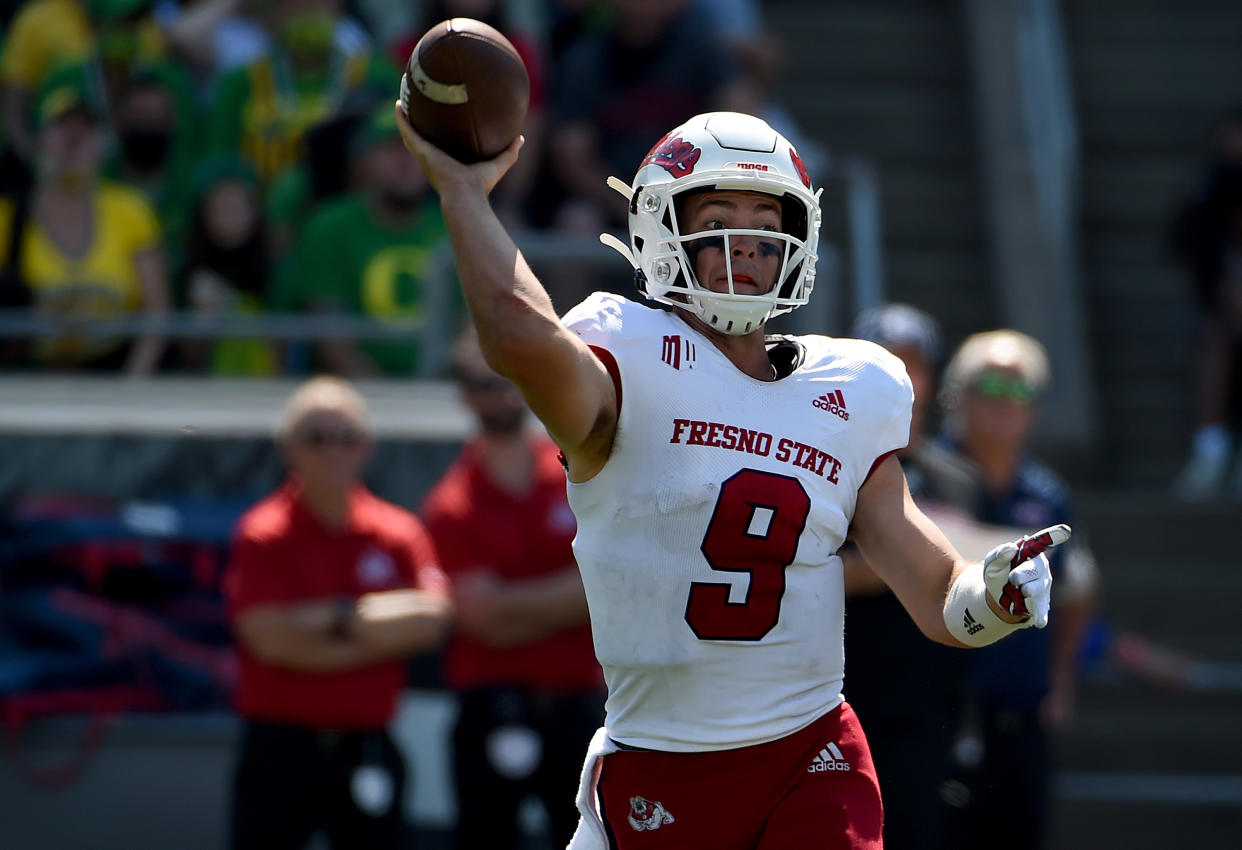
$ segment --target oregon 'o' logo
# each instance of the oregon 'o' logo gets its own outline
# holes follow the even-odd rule
[[[383,249],[374,255],[364,269],[362,276],[362,309],[365,314],[376,317],[416,317],[422,313],[422,276],[425,270],[428,253],[427,248],[407,246],[394,246]]]

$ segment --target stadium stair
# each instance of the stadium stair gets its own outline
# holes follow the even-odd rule
[[[1189,505],[1167,497],[1095,492],[1078,497],[1081,521],[1100,560],[1101,585],[1099,615],[1114,633],[1129,633],[1182,657],[1178,668],[1188,679],[1179,687],[1140,678],[1108,663],[1089,668],[1080,687],[1076,722],[1058,736],[1057,747],[1061,778],[1051,847],[1142,850],[1177,847],[1233,849],[1242,831],[1242,632],[1238,625],[1237,600],[1242,594],[1242,575],[1236,553],[1237,504]]]
[[[1190,428],[1190,356],[1196,317],[1186,278],[1167,253],[1167,227],[1174,209],[1198,184],[1209,126],[1227,109],[1242,104],[1242,18],[1233,0],[1064,0],[1063,19],[1081,143],[1083,271],[1103,429],[1097,476],[1112,483],[1143,488],[1167,488],[1185,458]]]
[[[1174,847],[1235,848],[1242,830],[1242,642],[1236,610],[1242,584],[1234,542],[1240,504],[1187,505],[1164,495],[1184,456],[1189,428],[1189,356],[1196,317],[1186,283],[1164,250],[1167,222],[1178,200],[1194,188],[1211,119],[1242,99],[1242,18],[1230,0],[1064,0],[1061,6],[1081,145],[1082,257],[1088,324],[1101,402],[1101,433],[1089,463],[1062,470],[1076,486],[1081,518],[1101,563],[1101,616],[1114,630],[1131,633],[1196,661],[1192,687],[1164,688],[1101,664],[1082,683],[1077,721],[1057,737],[1061,773],[1050,847],[1140,850]],[[881,180],[887,296],[927,309],[943,321],[947,346],[996,321],[997,306],[991,293],[962,6],[952,0],[855,2],[778,0],[763,4],[768,26],[785,48],[782,97],[806,134],[822,142],[833,156],[865,156],[875,164]],[[840,242],[846,228],[840,205],[825,191],[825,238]]]
[[[880,181],[887,296],[933,312],[943,322],[947,344],[953,345],[970,332],[993,325],[995,305],[987,285],[986,241],[982,227],[978,156],[972,113],[969,69],[958,3],[951,0],[920,2],[795,2],[779,0],[763,4],[767,25],[781,43],[785,59],[779,95],[805,133],[826,147],[831,158],[862,157],[873,163]],[[824,191],[824,238],[842,245],[845,239],[844,201],[830,181]]]

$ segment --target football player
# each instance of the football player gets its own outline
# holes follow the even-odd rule
[[[608,683],[607,716],[589,751],[578,801],[582,817],[572,848],[879,848],[883,809],[865,737],[844,696],[842,544],[847,534],[930,639],[957,646],[982,646],[1018,629],[1047,623],[1050,574],[1039,549],[1065,538],[1069,529],[1049,530],[1035,543],[1000,546],[980,562],[967,562],[913,504],[894,453],[908,440],[912,393],[902,363],[873,343],[816,336],[768,337],[764,322],[807,303],[813,287],[820,218],[818,195],[794,147],[762,120],[739,113],[711,113],[693,117],[655,144],[629,185],[610,179],[629,205],[629,242],[602,236],[632,262],[640,293],[666,310],[596,292],[561,318],[490,207],[487,194],[518,156],[520,139],[493,160],[466,166],[443,154],[400,120],[403,137],[438,193],[456,254],[459,278],[489,364],[519,387],[564,454],[579,531],[574,545],[588,599],[595,646]]]

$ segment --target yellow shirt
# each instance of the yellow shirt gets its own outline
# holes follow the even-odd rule
[[[0,83],[23,90],[34,91],[40,86],[48,73],[63,65],[88,62],[97,52],[97,40],[81,0],[30,0],[14,18],[0,50]],[[149,17],[137,23],[133,62],[157,59],[165,54],[164,37],[155,21]]]
[[[136,192],[125,187],[103,183],[97,188],[94,201],[92,241],[80,258],[68,257],[31,215],[24,229],[21,277],[32,291],[35,307],[39,312],[90,319],[113,318],[141,310],[142,294],[135,256],[159,246],[160,232],[156,217],[146,201]],[[94,338],[41,340],[35,351],[36,359],[63,363],[84,362],[118,347],[119,341]],[[8,262],[13,206],[9,199],[0,198],[0,263]]]
[[[74,63],[86,60],[93,52],[94,40],[85,11],[79,0],[32,0],[16,15],[4,41],[3,52],[0,56],[0,82],[20,89],[33,90],[39,86],[48,71],[63,63]]]

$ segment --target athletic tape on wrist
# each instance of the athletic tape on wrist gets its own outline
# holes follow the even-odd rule
[[[990,644],[1023,627],[1024,623],[1011,624],[1000,619],[987,603],[987,592],[981,564],[970,564],[958,577],[950,588],[943,611],[945,623],[950,633],[966,646],[979,647]]]

